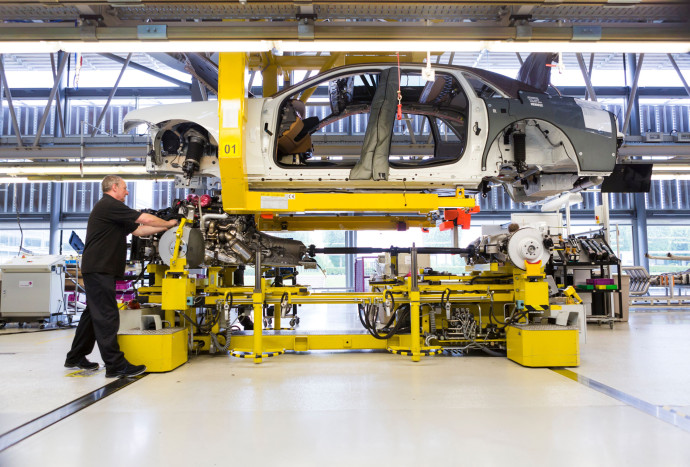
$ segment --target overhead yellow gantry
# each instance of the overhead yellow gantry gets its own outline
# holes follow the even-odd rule
[[[450,334],[426,343],[420,332],[428,333],[455,320],[450,314],[451,306],[475,307],[473,313],[478,316],[479,329],[500,325],[506,318],[506,305],[511,305],[521,312],[544,313],[548,308],[548,288],[544,279],[542,266],[528,265],[525,270],[495,263],[469,268],[466,275],[434,277],[417,281],[417,275],[378,286],[370,293],[310,293],[305,287],[277,284],[263,276],[264,269],[257,254],[255,285],[251,287],[237,286],[233,281],[234,268],[209,267],[205,277],[191,277],[177,253],[184,225],[180,224],[171,269],[161,265],[149,265],[148,271],[156,277],[152,286],[140,288],[140,294],[149,296],[150,303],[161,303],[166,321],[175,322],[176,314],[193,330],[197,306],[228,310],[230,306],[247,305],[254,310],[254,330],[252,335],[219,335],[220,322],[214,319],[209,333],[191,338],[201,349],[210,350],[214,344],[232,351],[233,355],[252,359],[259,364],[265,357],[280,354],[286,350],[299,351],[322,349],[387,349],[392,352],[410,356],[415,362],[423,355],[434,355],[445,345],[467,344],[467,340]],[[355,230],[364,225],[380,228],[395,228],[404,225],[432,226],[431,212],[446,208],[471,210],[475,205],[474,199],[466,197],[460,188],[454,196],[442,197],[432,193],[314,193],[253,191],[249,185],[246,174],[244,146],[247,97],[246,81],[247,55],[243,53],[222,53],[220,57],[219,92],[220,140],[219,149],[223,210],[230,214],[254,214],[261,230],[314,230],[322,228]],[[263,314],[265,305],[274,305],[273,331],[281,330],[281,319],[294,304],[355,304],[363,307],[384,306],[390,300],[409,305],[410,333],[394,335],[384,340],[368,334],[346,334],[318,335],[295,332],[277,332],[263,337]],[[375,213],[372,217],[318,215],[326,212]],[[488,332],[480,340],[485,343],[506,341]],[[446,311],[438,310],[438,304],[445,301]],[[563,365],[572,364],[572,360],[556,360]]]

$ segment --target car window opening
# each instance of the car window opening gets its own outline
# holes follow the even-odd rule
[[[305,103],[298,99],[303,89],[285,97],[278,117],[276,161],[283,168],[321,168],[325,167],[352,168],[359,159],[367,128],[372,121],[370,114],[373,100],[380,83],[381,71],[368,71],[362,73],[336,77],[310,87],[314,90]],[[400,80],[403,110],[403,120],[393,122],[388,164],[394,168],[409,168],[447,164],[457,161],[462,157],[466,145],[468,100],[459,82],[451,75],[437,71],[435,81],[425,81],[418,70],[403,70]],[[385,96],[395,100],[397,105],[397,96]]]

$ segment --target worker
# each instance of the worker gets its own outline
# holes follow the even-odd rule
[[[177,225],[177,220],[164,220],[148,213],[141,213],[128,207],[124,202],[128,192],[126,183],[120,176],[108,175],[102,181],[103,196],[95,205],[88,219],[85,245],[82,260],[82,270],[86,295],[87,305],[81,316],[70,350],[66,358],[65,367],[97,370],[100,364],[87,360],[86,356],[90,354],[97,342],[106,370],[106,377],[131,377],[139,375],[147,371],[145,365],[134,365],[127,361],[120,350],[117,338],[119,326],[119,312],[116,300],[115,281],[124,277],[127,247],[126,238],[130,234],[137,236],[147,236],[164,231]]]

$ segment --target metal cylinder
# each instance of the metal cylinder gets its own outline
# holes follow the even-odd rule
[[[230,240],[229,246],[233,252],[235,252],[241,258],[246,262],[250,261],[252,257],[252,253],[247,246],[243,244],[240,240],[235,237],[231,242]]]
[[[513,133],[513,150],[514,158],[516,165],[518,171],[523,170],[526,164],[526,135],[523,133]]]
[[[196,135],[189,137],[185,160],[183,164],[183,171],[188,178],[192,177],[194,171],[199,168],[205,145],[205,140],[199,136]]]

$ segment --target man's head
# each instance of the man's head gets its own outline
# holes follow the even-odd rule
[[[121,177],[114,175],[108,175],[103,179],[102,184],[102,190],[104,194],[107,194],[120,201],[124,202],[126,197],[129,193],[128,192],[126,183]]]

